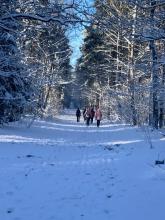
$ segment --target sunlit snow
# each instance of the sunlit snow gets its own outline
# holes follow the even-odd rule
[[[83,121],[77,123],[74,115],[71,111],[69,115],[63,114],[54,121],[36,121],[31,128],[26,128],[26,122],[11,124],[0,129],[0,220],[98,220],[152,220],[164,218],[165,180],[165,165],[155,166],[155,160],[159,159],[161,160],[165,159],[165,138],[160,134],[156,132],[150,132],[153,144],[153,148],[151,148],[145,133],[141,129],[122,124],[109,124],[107,121],[102,123],[100,128],[97,128],[95,123],[87,128]]]

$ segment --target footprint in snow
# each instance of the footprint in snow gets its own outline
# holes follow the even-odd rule
[[[8,191],[7,193],[6,191],[6,195],[11,196],[14,194],[12,191]]]
[[[108,198],[111,198],[113,196],[110,194],[105,196]]]
[[[55,166],[55,163],[50,163],[52,164],[48,164],[51,166]]]
[[[114,146],[118,147],[122,144],[114,144]]]
[[[113,146],[106,146],[105,145],[104,150],[107,150],[112,151],[113,150]]]
[[[131,153],[127,153],[126,156],[131,156],[133,154]]]
[[[109,214],[109,210],[105,209],[104,212],[105,214]]]
[[[110,178],[111,179],[115,179],[112,175]]]
[[[8,208],[6,212],[9,214],[13,213],[14,212],[14,208]]]

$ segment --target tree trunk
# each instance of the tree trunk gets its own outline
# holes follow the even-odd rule
[[[162,72],[161,77],[162,75],[161,89],[160,93],[159,108],[159,128],[162,128],[164,125],[164,116],[165,108],[164,110],[165,106],[165,100],[164,93],[165,87],[164,89],[165,83],[165,65],[163,65],[161,69]]]
[[[152,70],[151,74],[152,78],[152,89],[151,93],[152,97],[152,126],[157,129],[158,129],[159,116],[158,109],[158,67],[157,69],[158,64],[157,59],[157,55],[155,43],[155,40],[151,40],[150,43],[150,48],[152,60]],[[150,18],[151,16],[151,21],[154,21],[155,7],[153,7],[151,11]],[[151,1],[151,6],[152,6],[156,5],[156,1]]]
[[[132,117],[132,122],[134,126],[137,125],[137,114],[135,104],[135,72],[134,65],[135,67],[134,54],[134,39],[136,24],[137,9],[136,5],[133,10],[134,10],[133,14],[133,18],[132,33],[132,38],[128,46],[129,66],[129,82],[130,98],[130,102]]]

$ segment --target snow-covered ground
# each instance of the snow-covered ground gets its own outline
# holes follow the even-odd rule
[[[161,160],[165,159],[165,138],[156,132],[151,133],[153,149],[150,148],[146,134],[141,129],[128,126],[128,125],[102,123],[101,128],[96,128],[95,124],[87,128],[82,121],[81,123],[75,123],[75,117],[71,115],[62,115],[54,122],[36,121],[31,128],[26,128],[25,124],[14,124],[7,126],[0,130],[0,220],[146,220],[165,219],[165,211],[164,207],[165,195],[165,165],[155,166],[155,160],[159,159]]]

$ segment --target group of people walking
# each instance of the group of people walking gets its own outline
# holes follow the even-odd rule
[[[93,119],[95,118],[97,122],[97,127],[101,126],[100,125],[100,122],[102,118],[102,113],[99,107],[98,106],[95,110],[94,107],[87,107],[83,110],[83,115],[84,121],[85,121],[87,126],[88,126],[93,123]],[[78,108],[76,111],[77,122],[80,122],[81,112],[82,111]]]

